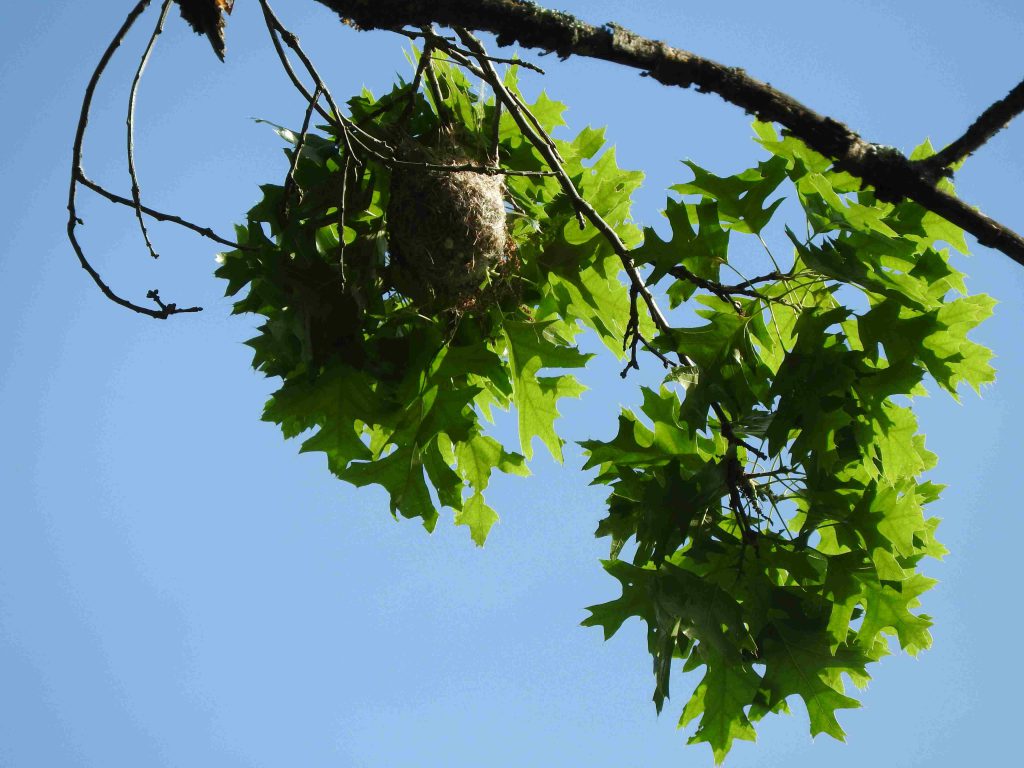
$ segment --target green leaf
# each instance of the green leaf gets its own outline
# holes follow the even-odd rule
[[[763,680],[768,697],[766,707],[769,711],[790,695],[799,695],[808,710],[811,736],[825,733],[841,741],[845,741],[845,734],[834,715],[837,709],[859,708],[861,704],[835,687],[838,680],[834,673],[845,672],[866,678],[865,664],[872,659],[856,647],[840,648],[834,655],[823,637],[816,634],[786,631],[764,645],[762,659],[766,669]]]
[[[603,629],[605,640],[610,639],[621,627],[624,622],[633,617],[648,618],[653,617],[653,608],[648,587],[654,575],[652,571],[635,567],[619,560],[604,560],[602,565],[606,571],[621,582],[622,594],[618,599],[605,603],[588,607],[591,615],[582,622],[582,626],[594,627],[598,626]]]
[[[653,228],[644,229],[644,244],[634,251],[634,259],[641,264],[651,264],[654,268],[649,279],[651,283],[656,283],[666,275],[672,267],[680,264],[699,277],[717,281],[721,265],[727,260],[728,233],[720,226],[717,203],[712,201],[694,205],[668,199],[664,213],[672,228],[672,239],[664,242]],[[699,224],[696,231],[691,222]],[[690,286],[691,295],[695,286]]]
[[[466,526],[470,528],[472,540],[479,546],[483,546],[491,527],[499,520],[496,512],[484,502],[483,494],[476,493],[465,502],[461,510],[456,513],[455,520],[456,525]]]
[[[960,299],[944,306],[937,312],[936,321],[942,330],[932,334],[924,340],[922,358],[929,371],[944,388],[954,394],[960,382],[965,382],[978,392],[983,384],[993,382],[996,374],[989,362],[992,356],[991,351],[967,338],[967,334],[991,314],[996,302],[990,297],[983,294]]]
[[[721,659],[708,660],[706,672],[684,709],[680,721],[680,726],[684,726],[700,715],[697,732],[689,738],[689,743],[707,742],[712,748],[716,764],[722,764],[735,739],[756,741],[755,731],[745,711],[754,699],[759,689],[761,680],[747,665],[731,664]]]
[[[439,515],[433,504],[424,478],[422,457],[414,448],[407,446],[398,449],[378,460],[365,462],[354,462],[338,474],[340,478],[360,487],[372,484],[380,484],[390,493],[392,512],[398,511],[406,518],[421,517],[426,530],[433,530]]]
[[[885,630],[891,630],[896,633],[902,648],[912,655],[931,646],[932,639],[929,630],[933,622],[926,616],[913,614],[910,610],[919,604],[918,597],[938,582],[933,579],[916,574],[907,579],[893,584],[864,579],[863,584],[866,607],[864,619],[858,632],[858,639],[865,644],[871,644],[879,633]]]
[[[554,421],[558,416],[557,401],[564,397],[578,397],[586,389],[571,375],[538,378],[537,373],[544,368],[582,368],[592,355],[580,353],[576,348],[557,344],[546,336],[545,331],[549,324],[525,322],[507,322],[503,329],[507,345],[507,351],[513,375],[513,393],[518,413],[520,441],[523,454],[528,459],[532,457],[532,439],[539,436],[556,460],[561,461],[563,441],[554,429]]]
[[[732,229],[741,232],[757,234],[765,227],[782,201],[782,197],[765,206],[765,201],[778,187],[786,177],[786,163],[780,158],[774,158],[730,177],[718,177],[690,161],[684,161],[694,174],[693,181],[671,187],[673,191],[683,194],[698,194],[715,201],[722,221]]]
[[[465,441],[459,442],[455,448],[459,474],[475,489],[480,493],[487,488],[492,470],[496,468],[505,473],[526,476],[530,475],[523,456],[505,451],[504,447],[496,440],[490,437],[478,434]]]

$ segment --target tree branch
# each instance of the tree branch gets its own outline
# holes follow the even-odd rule
[[[113,38],[104,51],[90,78],[83,98],[73,146],[67,208],[68,212],[67,235],[81,266],[89,275],[104,295],[118,305],[155,319],[165,319],[174,314],[188,313],[201,311],[200,307],[179,308],[175,303],[164,303],[155,289],[148,292],[146,296],[157,304],[157,310],[142,306],[122,297],[113,291],[87,258],[77,236],[76,228],[83,223],[77,213],[77,186],[85,177],[83,166],[83,147],[93,96],[105,69],[133,25],[150,4],[151,0],[138,0]]]
[[[135,112],[138,89],[145,69],[158,38],[162,33],[172,0],[164,0],[156,25],[143,54],[141,58],[130,88],[126,121],[126,152],[133,206],[144,242],[152,258],[157,259],[158,255],[152,243],[145,222],[142,209],[139,184],[136,171],[134,148],[134,130]]]
[[[616,25],[592,26],[569,14],[545,9],[524,0],[315,0],[339,14],[344,22],[358,28],[397,30],[404,26],[420,27],[434,23],[495,33],[499,45],[513,44],[555,52],[563,59],[575,54],[631,67],[663,84],[714,93],[763,121],[778,123],[819,153],[833,159],[839,167],[875,188],[880,198],[896,201],[907,197],[972,234],[981,244],[998,250],[1024,266],[1024,237],[935,186],[939,177],[931,165],[915,164],[897,150],[868,142],[834,118],[819,114],[792,97],[748,75],[742,68],[730,67],[634,33]],[[996,114],[1012,117],[1003,106]]]
[[[211,228],[200,225],[176,215],[162,212],[151,208],[145,205],[140,205],[139,209],[145,214],[158,221],[172,223],[190,230],[213,241],[238,250],[257,250],[251,246],[243,245],[219,235]],[[135,208],[135,204],[132,200],[112,192],[90,178],[79,169],[77,175],[78,183],[90,189],[113,203],[129,206]]]
[[[556,178],[577,212],[581,228],[587,220],[599,231],[619,258],[630,281],[630,315],[624,337],[624,348],[630,348],[630,359],[620,375],[625,377],[631,368],[639,368],[636,357],[639,343],[649,345],[640,332],[638,300],[642,299],[653,321],[661,334],[670,341],[674,338],[674,329],[660,308],[638,269],[628,249],[616,232],[588,201],[578,191],[565,169],[554,143],[541,127],[533,125],[525,113],[529,111],[515,99],[512,93],[504,84],[479,40],[464,28],[456,26],[455,30],[463,44],[477,61],[484,79],[494,91],[496,102],[502,102],[522,132],[555,173]],[[737,437],[730,418],[719,401],[710,401],[710,407],[717,419],[720,433],[727,441],[726,459],[730,468],[738,467],[738,474],[732,473],[729,478],[731,507],[745,543],[752,533],[750,522],[739,503],[738,478],[742,478],[742,466],[739,460],[738,447],[743,447],[762,458],[766,458],[763,454]],[[683,366],[692,367],[695,363],[682,351],[676,349],[675,353]],[[460,53],[448,51],[455,58]]]
[[[937,169],[947,169],[952,165],[970,155],[982,146],[1024,110],[1024,80],[1005,97],[990,105],[972,124],[962,136],[947,146],[935,155],[923,161]]]

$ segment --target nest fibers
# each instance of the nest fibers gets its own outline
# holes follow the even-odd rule
[[[390,253],[402,292],[419,302],[442,308],[452,308],[466,301],[477,293],[489,270],[504,261],[508,240],[503,177],[467,171],[438,171],[412,165],[396,164],[392,171],[387,220]],[[400,157],[408,162],[450,166],[476,164],[457,148],[450,150],[428,150],[419,145],[407,145]]]

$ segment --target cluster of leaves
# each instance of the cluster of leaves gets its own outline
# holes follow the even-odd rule
[[[332,473],[356,485],[380,484],[390,493],[392,511],[432,527],[446,506],[480,545],[497,517],[483,497],[493,470],[525,474],[535,436],[560,460],[563,442],[554,426],[559,398],[580,395],[584,388],[569,372],[588,361],[574,341],[585,327],[621,356],[625,342],[645,343],[668,372],[662,387],[644,390],[640,413],[623,410],[614,439],[583,442],[598,481],[611,487],[607,515],[596,533],[611,538],[611,557],[603,567],[622,584],[622,597],[594,608],[586,622],[610,636],[632,616],[646,621],[656,680],[655,701],[660,711],[674,671],[704,670],[682,713],[681,724],[698,721],[692,741],[709,743],[720,761],[736,739],[753,739],[753,722],[798,696],[807,707],[812,732],[843,738],[835,710],[859,706],[844,690],[844,675],[859,686],[868,680],[866,665],[888,653],[888,634],[912,654],[930,645],[929,618],[918,611],[918,597],[933,584],[917,570],[921,558],[943,554],[925,509],[941,488],[920,478],[934,465],[909,406],[928,376],[954,396],[961,382],[977,388],[993,378],[988,352],[966,336],[991,310],[991,299],[968,295],[943,243],[965,250],[961,232],[913,203],[885,203],[798,141],[757,123],[758,140],[771,156],[756,167],[722,178],[689,163],[694,176],[667,205],[670,240],[630,222],[630,197],[643,175],[619,169],[601,131],[589,129],[555,146],[573,183],[628,248],[656,295],[668,297],[672,327],[654,325],[623,281],[621,258],[593,224],[581,228],[570,200],[551,176],[507,176],[506,192],[514,254],[490,273],[475,299],[454,307],[425,307],[404,294],[387,246],[391,163],[338,132],[300,136],[281,128],[295,171],[284,185],[268,185],[237,236],[244,248],[222,255],[229,295],[248,289],[234,309],[265,318],[253,345],[255,368],[283,380],[264,412],[289,438],[308,432],[302,450],[325,452]],[[458,68],[434,62],[437,90],[403,82],[379,100],[366,92],[348,102],[354,124],[385,146],[409,139],[428,145],[454,130],[461,145],[485,148],[496,132],[501,166],[521,171],[551,170],[512,118],[473,88]],[[787,229],[791,262],[784,270],[760,236],[778,213],[783,188],[793,191],[808,221],[803,236]],[[492,409],[515,407],[519,419],[518,453],[486,433]],[[562,125],[563,106],[543,96],[527,107],[545,133]],[[771,271],[740,275],[749,262],[747,243],[763,254]],[[515,71],[505,81],[517,97]]]
[[[325,452],[333,474],[358,486],[379,484],[390,494],[392,512],[435,526],[441,506],[453,509],[456,523],[469,526],[473,540],[482,545],[497,516],[483,496],[493,470],[525,475],[535,436],[561,461],[563,441],[555,430],[558,399],[580,395],[584,388],[566,369],[583,368],[588,358],[573,344],[582,324],[596,330],[610,347],[619,348],[629,316],[628,291],[618,278],[618,260],[593,228],[581,230],[556,181],[548,176],[507,176],[506,190],[513,255],[488,276],[478,295],[456,307],[422,307],[402,291],[406,274],[390,260],[387,216],[392,166],[385,157],[361,149],[356,140],[324,129],[326,136],[277,131],[299,151],[290,195],[289,184],[262,186],[263,196],[237,233],[242,249],[223,254],[218,275],[228,280],[228,295],[249,288],[234,309],[266,318],[250,345],[255,349],[254,368],[284,381],[265,407],[264,418],[279,424],[287,438],[315,429],[301,450]],[[511,118],[475,91],[459,69],[433,62],[442,102],[403,83],[378,100],[367,91],[349,102],[353,122],[380,146],[396,147],[411,140],[428,147],[443,141],[482,151],[497,116],[499,156],[507,167],[536,173],[548,170]],[[603,131],[586,129],[571,141],[557,141],[558,151],[582,191],[629,244],[639,244],[641,231],[628,222],[630,197],[643,176],[620,170],[610,149],[597,158],[605,143]],[[520,449],[512,451],[484,432],[493,407],[508,409],[516,404]],[[561,126],[564,107],[543,95],[528,108],[546,132]],[[509,72],[505,85],[517,93],[515,71]]]
[[[685,671],[703,667],[703,676],[682,712],[681,725],[700,718],[691,741],[709,743],[720,762],[736,739],[754,739],[753,722],[769,712],[785,710],[790,696],[804,700],[812,733],[845,737],[834,713],[860,705],[844,691],[843,674],[858,686],[867,682],[866,665],[888,653],[888,634],[912,655],[930,645],[929,618],[916,611],[920,595],[934,583],[916,570],[920,560],[945,552],[933,537],[938,521],[923,514],[942,488],[920,477],[935,464],[908,404],[928,376],[954,396],[961,381],[977,388],[993,379],[989,351],[967,339],[967,333],[991,312],[992,299],[964,294],[963,276],[949,265],[943,242],[965,251],[962,232],[913,203],[888,204],[792,137],[780,140],[770,125],[754,126],[771,159],[732,177],[718,177],[691,163],[694,181],[674,187],[684,201],[669,201],[666,213],[674,235],[667,243],[649,229],[634,258],[652,267],[651,281],[672,278],[664,290],[675,304],[694,296],[705,324],[671,329],[654,340],[665,352],[683,352],[692,362],[673,371],[678,386],[645,391],[641,416],[624,410],[614,440],[587,442],[589,464],[613,490],[598,535],[611,537],[613,558],[604,567],[623,584],[620,599],[594,607],[587,621],[610,636],[631,616],[646,620],[659,709],[669,693],[670,672],[677,658]],[[805,237],[786,230],[794,252],[790,267],[723,286],[730,240],[744,235],[758,239],[780,203],[764,204],[784,183],[793,187],[808,222]],[[636,544],[631,563],[616,558],[629,539]],[[933,153],[927,144],[916,151],[914,159]]]

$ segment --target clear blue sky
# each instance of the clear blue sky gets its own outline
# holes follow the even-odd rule
[[[606,545],[591,538],[606,492],[588,487],[577,449],[562,468],[537,460],[533,479],[498,480],[489,499],[503,516],[483,551],[447,522],[430,537],[415,523],[391,521],[382,493],[354,490],[329,477],[320,455],[302,455],[258,416],[273,385],[249,370],[252,319],[229,317],[209,244],[164,225],[152,228],[162,259],[154,265],[144,252],[129,212],[85,198],[83,241],[117,288],[137,298],[157,285],[168,300],[201,303],[208,311],[162,323],[129,314],[104,300],[77,266],[64,236],[67,167],[80,94],[99,53],[131,2],[37,1],[0,7],[0,96],[6,140],[0,151],[0,715],[0,766],[14,768],[45,766],[469,767],[711,765],[707,747],[687,748],[675,725],[685,685],[659,720],[650,701],[652,678],[641,625],[627,626],[611,643],[579,625],[585,606],[612,598],[617,585],[597,567]],[[959,405],[940,395],[918,403],[929,446],[942,457],[935,478],[951,486],[935,509],[951,556],[928,570],[942,581],[924,600],[936,623],[934,648],[916,660],[898,654],[878,666],[863,709],[841,715],[850,743],[810,739],[802,715],[764,723],[757,745],[738,743],[727,765],[768,767],[891,765],[900,768],[1009,764],[1019,752],[1020,550],[1024,485],[1018,441],[1024,430],[1024,271],[999,254],[978,248],[965,268],[972,288],[1002,302],[976,338],[996,349],[999,382]],[[855,127],[870,139],[908,149],[928,135],[941,145],[1019,80],[1024,18],[1017,0],[695,3],[558,0],[558,6],[596,22],[613,21],[747,70]],[[225,230],[256,199],[258,183],[284,178],[280,141],[251,115],[295,125],[301,108],[276,68],[254,0],[239,0],[230,24],[226,66],[174,16],[150,68],[139,105],[138,160],[147,201]],[[607,124],[623,165],[649,173],[634,210],[639,220],[656,222],[667,185],[687,179],[682,158],[728,173],[759,159],[746,115],[713,97],[667,89],[607,65],[546,58],[546,89],[569,105],[572,128]],[[405,65],[398,37],[355,33],[310,0],[292,0],[277,9],[315,54],[339,97],[366,85],[380,92]],[[959,174],[962,195],[998,219],[1023,231],[1024,130],[1022,123],[995,140]],[[140,28],[97,96],[85,168],[95,177],[125,191],[123,114]],[[611,433],[616,408],[634,397],[607,366],[594,367],[588,397],[565,408],[564,430],[574,439]]]

